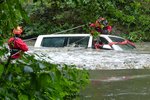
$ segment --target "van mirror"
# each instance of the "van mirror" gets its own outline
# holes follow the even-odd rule
[[[105,49],[111,50],[112,49],[110,45],[106,44],[104,44],[102,48]]]

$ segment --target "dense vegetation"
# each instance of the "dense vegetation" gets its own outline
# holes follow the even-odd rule
[[[1,76],[0,81],[0,99],[13,100],[34,100],[32,99],[41,100],[57,100],[72,99],[76,97],[80,96],[80,91],[88,82],[88,75],[87,71],[83,70],[76,69],[76,67],[74,66],[62,65],[52,64],[47,62],[43,60],[39,61],[34,59],[34,56],[24,55],[22,58],[14,62],[13,62],[8,66],[4,66],[5,62],[1,63],[3,62],[1,60],[0,73]]]
[[[85,86],[89,81],[89,76],[87,71],[85,70],[77,69],[76,66],[72,65],[62,65],[54,64],[47,62],[39,57],[41,59],[39,60],[35,59],[35,57],[38,58],[38,56],[36,55],[28,54],[24,54],[21,59],[15,60],[10,60],[9,57],[9,51],[4,44],[12,34],[10,33],[11,29],[19,24],[23,21],[24,21],[29,24],[30,20],[27,16],[21,5],[22,4],[24,3],[24,0],[0,0],[0,33],[0,51],[1,49],[0,56],[0,99],[3,100],[65,100],[70,99],[68,100],[75,98],[80,95],[80,90],[85,87]],[[51,58],[46,58],[49,59]]]
[[[27,24],[26,31],[26,35],[29,36],[33,35],[36,36],[40,34],[50,34],[78,26],[82,25],[86,25],[79,28],[69,31],[69,32],[73,33],[77,32],[79,33],[84,32],[89,33],[89,29],[88,24],[91,22],[95,22],[96,19],[100,16],[107,18],[110,24],[113,28],[113,30],[112,34],[114,34],[124,36],[129,39],[134,41],[143,40],[150,40],[150,36],[149,32],[150,26],[150,8],[149,3],[150,5],[150,0],[99,0],[36,0],[36,2],[30,2],[24,6],[29,15],[31,20],[31,24]]]

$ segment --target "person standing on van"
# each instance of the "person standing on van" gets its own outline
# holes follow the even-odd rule
[[[110,34],[111,30],[112,32],[112,28],[109,24],[108,26],[108,21],[104,18],[103,17],[99,17],[96,21],[95,23],[91,23],[90,26],[92,28],[94,28],[94,31],[92,29],[92,33],[90,34],[94,34],[94,32],[95,31],[100,33],[103,34]]]
[[[16,59],[21,57],[21,53],[28,51],[28,46],[27,45],[20,37],[23,32],[23,30],[21,26],[17,26],[19,27],[13,29],[13,31],[14,37],[11,37],[8,41],[8,47],[9,45],[11,56],[10,54],[11,58],[12,59]]]

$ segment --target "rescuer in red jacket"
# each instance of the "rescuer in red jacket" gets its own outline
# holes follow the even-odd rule
[[[23,30],[21,26],[17,26],[19,27],[13,29],[13,31],[14,37],[11,37],[8,41],[8,45],[10,49],[11,57],[12,59],[16,59],[21,57],[21,53],[27,51],[28,51],[28,47],[26,43],[20,38],[19,38],[23,32]]]
[[[108,21],[104,18],[103,17],[99,17],[98,20],[97,19],[95,23],[91,23],[90,26],[92,28],[94,28],[94,31],[92,29],[92,32],[97,31],[98,32],[102,34],[109,34],[112,30],[112,28],[109,24],[108,26]],[[94,33],[92,33],[92,34],[93,34]]]

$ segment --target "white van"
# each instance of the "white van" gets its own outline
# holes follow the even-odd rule
[[[94,48],[94,42],[95,40],[92,35],[88,34],[54,34],[50,35],[39,35],[35,43],[34,47],[58,47],[56,48],[61,47],[76,47],[93,48],[94,50],[95,46]],[[132,42],[128,42],[124,43],[123,42],[127,41],[127,40],[121,37],[117,36],[109,35],[104,35],[102,34],[97,38],[100,43],[101,41],[102,46],[101,49],[115,50],[119,50],[121,51],[125,50],[134,49],[135,47]]]

